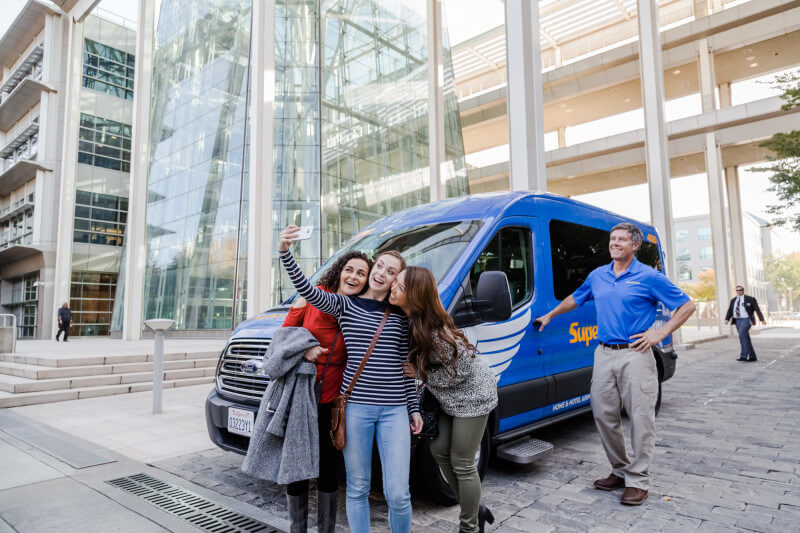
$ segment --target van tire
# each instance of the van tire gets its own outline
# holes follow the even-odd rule
[[[440,505],[451,506],[458,503],[456,496],[444,477],[438,464],[431,454],[429,448],[430,441],[426,440],[417,443],[411,476],[411,490],[414,495]],[[484,433],[480,447],[477,465],[479,475],[482,481],[488,469],[488,465],[491,452],[491,440],[487,429]]]

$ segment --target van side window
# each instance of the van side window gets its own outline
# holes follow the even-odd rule
[[[637,259],[642,263],[651,267],[659,271],[663,272],[660,256],[657,245],[648,241],[644,241],[636,255]]]
[[[599,266],[610,263],[611,259],[608,247],[611,232],[586,226],[558,220],[551,220],[549,226],[550,234],[554,292],[555,296],[558,300],[563,300],[575,291],[585,280],[590,272]]]
[[[533,291],[533,269],[531,237],[530,229],[515,227],[505,227],[498,232],[477,259],[470,271],[470,283],[474,294],[481,273],[488,271],[501,271],[506,273],[508,279],[513,309],[529,299]]]

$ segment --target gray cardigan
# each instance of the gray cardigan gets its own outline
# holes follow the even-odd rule
[[[456,370],[455,374],[449,362],[455,349],[452,345],[442,339],[436,330],[431,334],[433,338],[433,349],[430,356],[430,364],[427,370],[427,387],[441,405],[442,410],[448,415],[460,418],[483,416],[491,412],[498,405],[496,378],[487,364],[481,357],[470,350],[459,340],[458,345]]]
[[[315,364],[303,359],[304,351],[320,343],[306,328],[286,327],[276,330],[266,354],[262,370],[272,379],[262,398],[245,459],[242,465],[242,471],[254,477],[283,484],[318,477],[319,465],[319,442],[316,401],[313,390],[316,374]]]

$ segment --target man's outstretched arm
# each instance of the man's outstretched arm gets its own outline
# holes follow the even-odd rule
[[[578,307],[573,295],[570,295],[562,301],[559,305],[546,314],[535,319],[535,321],[540,323],[539,331],[542,331],[555,316],[566,313],[575,309]]]

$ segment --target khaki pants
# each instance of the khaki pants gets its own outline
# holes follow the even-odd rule
[[[625,479],[625,486],[649,490],[649,468],[655,445],[655,406],[658,390],[658,376],[655,359],[651,350],[640,352],[628,349],[622,350],[612,350],[599,345],[595,351],[591,390],[591,402],[593,414],[605,452],[612,467],[613,474]],[[633,461],[628,457],[622,430],[621,409],[623,405],[631,421],[631,441],[633,452]]]

